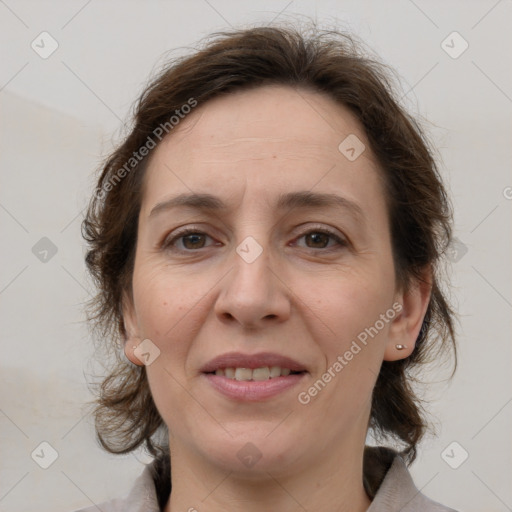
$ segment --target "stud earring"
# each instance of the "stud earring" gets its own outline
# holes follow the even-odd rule
[[[407,348],[407,346],[400,344],[398,344],[395,346],[397,350],[402,350]]]

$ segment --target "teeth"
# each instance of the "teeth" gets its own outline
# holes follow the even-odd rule
[[[238,381],[245,380],[243,381],[251,380],[253,372],[251,369],[245,368],[236,368],[235,373],[235,380],[240,380]]]
[[[258,368],[253,370],[252,373],[252,379],[256,381],[260,381],[267,380],[270,378],[270,371],[268,367],[263,367],[265,368]]]
[[[270,369],[270,378],[272,378],[277,377],[281,375],[281,368],[278,366],[272,366]]]
[[[286,376],[290,375],[291,371],[289,368],[282,368],[278,366],[274,366],[270,367],[263,367],[254,369],[244,368],[232,368],[218,369],[215,371],[215,375],[222,376],[240,381],[262,381],[281,376]]]

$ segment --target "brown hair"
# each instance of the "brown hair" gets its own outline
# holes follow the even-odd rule
[[[403,445],[402,454],[409,464],[415,459],[417,446],[427,427],[420,401],[411,387],[412,370],[431,361],[446,348],[452,348],[456,367],[456,351],[452,312],[440,287],[440,260],[451,239],[451,209],[428,142],[420,127],[399,105],[386,68],[363,52],[361,44],[346,34],[312,28],[309,33],[292,28],[259,27],[219,34],[192,55],[178,59],[166,67],[141,95],[135,110],[133,129],[105,162],[83,224],[83,235],[89,244],[86,263],[99,291],[90,305],[89,318],[101,339],[111,339],[118,361],[101,385],[95,413],[97,435],[102,446],[111,453],[127,453],[144,443],[151,455],[166,453],[165,426],[153,402],[144,367],[137,367],[127,362],[122,351],[122,344],[126,334],[122,316],[123,293],[130,295],[143,178],[148,158],[135,163],[129,159],[154,136],[156,127],[169,123],[169,116],[194,99],[200,105],[215,97],[239,90],[272,84],[286,85],[325,93],[335,101],[349,108],[364,128],[372,149],[381,167],[385,182],[397,283],[405,288],[429,266],[432,270],[432,294],[414,352],[406,359],[383,363],[374,389],[369,427],[381,437],[397,440]],[[375,475],[375,463],[389,465],[386,448],[365,451],[364,480],[368,494],[373,496],[384,474]]]

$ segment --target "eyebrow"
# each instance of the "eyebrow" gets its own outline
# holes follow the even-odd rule
[[[364,219],[364,214],[360,206],[356,203],[344,197],[331,193],[317,193],[309,191],[297,191],[279,195],[276,205],[277,210],[293,209],[324,208],[329,207],[342,208],[352,215],[358,221]],[[168,199],[155,205],[148,216],[152,218],[164,212],[167,212],[175,208],[182,207],[190,208],[205,211],[220,211],[229,208],[224,201],[218,197],[207,193],[183,193]]]

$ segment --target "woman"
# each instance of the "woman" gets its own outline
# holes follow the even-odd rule
[[[407,376],[441,348],[455,348],[452,313],[440,289],[438,266],[451,237],[451,215],[448,201],[431,153],[419,128],[398,105],[382,67],[368,58],[349,37],[338,33],[262,27],[222,34],[194,54],[165,69],[140,97],[132,131],[106,162],[83,226],[89,246],[86,262],[99,287],[91,317],[104,337],[120,341],[124,355],[102,385],[95,416],[100,444],[111,453],[127,453],[144,444],[154,457],[125,500],[100,505],[103,511],[262,510],[415,511],[452,510],[432,501],[416,489],[407,468],[427,427]],[[369,430],[380,439],[396,442],[400,449],[364,446]]]

